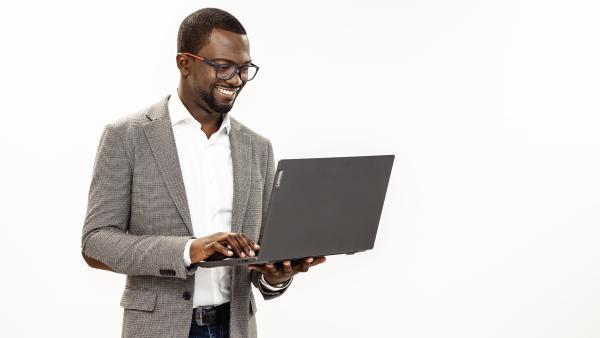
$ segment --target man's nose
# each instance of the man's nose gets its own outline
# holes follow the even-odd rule
[[[243,82],[241,79],[240,73],[238,70],[231,79],[225,81],[229,84],[229,85],[237,87],[241,85]]]

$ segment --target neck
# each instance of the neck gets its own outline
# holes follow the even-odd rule
[[[215,112],[211,112],[195,103],[194,100],[188,99],[192,96],[187,94],[181,85],[180,85],[177,92],[179,97],[186,108],[190,113],[194,119],[198,121],[201,125],[201,130],[209,137],[219,129],[221,125],[223,119],[223,115]]]

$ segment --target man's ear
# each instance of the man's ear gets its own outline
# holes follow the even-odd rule
[[[190,70],[191,65],[189,59],[182,54],[178,53],[176,56],[176,60],[177,66],[180,71],[181,76],[186,77],[191,74],[191,68]]]

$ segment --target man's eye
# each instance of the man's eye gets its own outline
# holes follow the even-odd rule
[[[227,70],[232,68],[233,67],[235,66],[228,64],[218,64],[218,67],[223,70]]]

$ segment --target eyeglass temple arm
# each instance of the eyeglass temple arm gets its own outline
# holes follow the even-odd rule
[[[178,54],[181,54],[195,58],[201,61],[205,61],[206,59],[202,57],[191,53],[185,52],[181,53]]]

